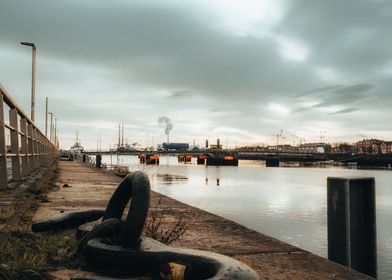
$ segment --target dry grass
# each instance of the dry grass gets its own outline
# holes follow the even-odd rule
[[[74,268],[79,266],[78,262],[73,256],[76,246],[76,241],[74,237],[68,236],[63,237],[55,236],[42,236],[24,232],[14,232],[9,234],[8,242],[0,255],[0,279],[18,280],[31,279],[47,279],[47,274],[49,270],[59,266],[63,267]]]
[[[0,215],[0,223],[1,223],[7,220],[13,216],[15,212],[14,206],[12,204],[8,206],[2,209],[1,208]]]
[[[31,225],[31,220],[40,200],[45,196],[45,194],[52,185],[56,175],[55,165],[52,165],[50,169],[39,178],[28,188],[15,195],[11,204],[0,212],[0,232],[3,243],[0,249],[0,280],[25,280],[29,279],[33,280],[48,279],[48,272],[56,267],[79,267],[77,260],[72,257],[76,247],[76,241],[74,236],[65,236],[39,235],[31,233],[30,229]]]
[[[181,236],[187,231],[188,227],[196,218],[193,211],[183,212],[178,216],[173,216],[169,214],[174,210],[168,206],[164,208],[160,207],[162,199],[161,196],[156,206],[150,210],[150,214],[147,219],[145,225],[144,231],[146,236],[154,239],[164,244],[168,245],[180,239]]]

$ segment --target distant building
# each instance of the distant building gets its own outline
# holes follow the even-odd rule
[[[199,145],[189,145],[189,150],[191,150],[195,151],[200,150],[200,149]]]
[[[189,150],[189,144],[187,143],[162,143],[164,144],[160,145],[160,149],[166,150],[167,151],[184,151]]]
[[[331,146],[330,144],[322,143],[306,143],[298,146],[298,147],[301,152],[316,153],[330,153],[331,151]]]
[[[391,153],[391,143],[389,142],[384,142],[379,145],[379,150],[381,154],[384,154]]]
[[[209,148],[209,149],[214,150],[218,149],[222,149],[222,145],[218,144],[220,145],[216,144],[211,144]]]
[[[356,153],[357,149],[358,149],[357,147],[347,143],[340,143],[332,147],[331,153],[340,154],[352,154]]]
[[[356,142],[355,145],[357,148],[357,153],[360,154],[387,154],[392,152],[392,143],[391,141],[387,141],[376,139],[363,139],[363,140]]]

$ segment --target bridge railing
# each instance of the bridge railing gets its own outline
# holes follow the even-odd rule
[[[58,148],[53,144],[49,140],[39,129],[34,123],[23,111],[13,99],[3,86],[0,83],[0,190],[7,188],[10,180],[14,181],[18,181],[29,175],[43,166],[48,164],[52,159],[58,155]],[[4,115],[8,112],[8,116]]]

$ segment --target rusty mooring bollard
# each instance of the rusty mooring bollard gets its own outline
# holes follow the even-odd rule
[[[377,277],[376,223],[375,190],[375,179],[367,177],[349,177],[345,178],[339,177],[328,177],[327,182],[328,216],[328,258],[333,261],[373,277]]]

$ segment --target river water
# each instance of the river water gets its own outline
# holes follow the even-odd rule
[[[149,174],[153,190],[188,204],[205,210],[237,222],[247,227],[276,238],[321,256],[327,257],[327,194],[326,182],[328,176],[368,176],[375,177],[376,183],[378,270],[379,279],[392,279],[392,225],[390,221],[392,216],[392,170],[363,170],[339,168],[310,168],[290,167],[266,168],[264,161],[240,161],[238,167],[199,166],[194,163],[188,164],[178,163],[176,157],[161,157],[160,166],[140,165],[136,156],[119,156],[118,161],[115,155],[111,156],[103,156],[103,163],[118,163],[128,165],[131,171],[142,170]]]

